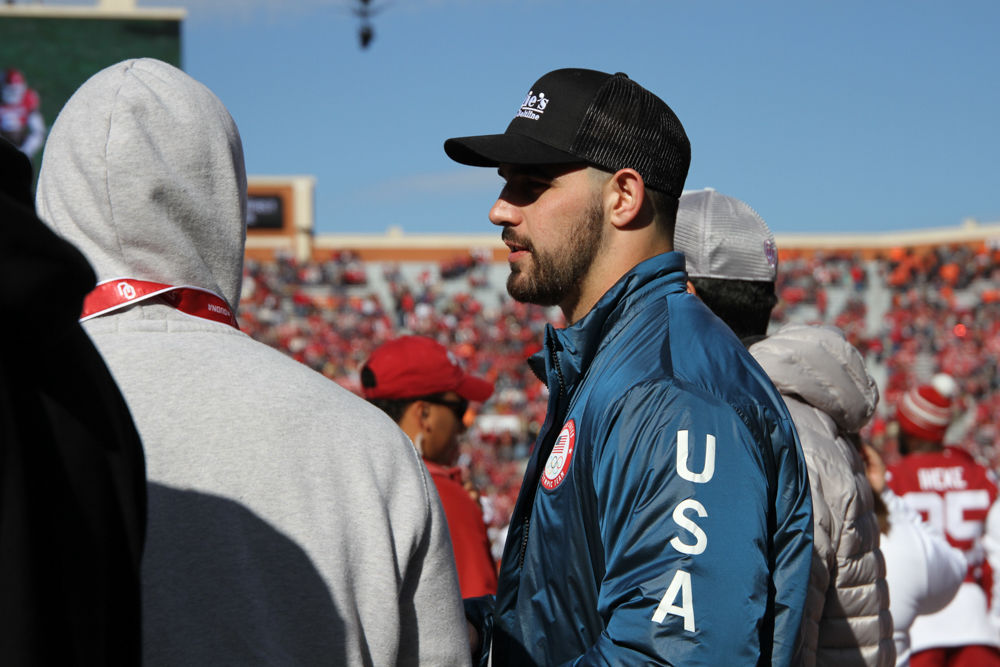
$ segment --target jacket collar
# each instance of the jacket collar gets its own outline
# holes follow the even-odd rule
[[[461,483],[462,473],[460,467],[445,466],[423,458],[423,462],[432,476],[446,477],[458,482]]]
[[[549,386],[550,393],[554,391],[552,382],[561,380],[564,389],[568,390],[575,386],[600,349],[610,341],[639,312],[631,306],[643,300],[652,289],[668,284],[668,291],[684,292],[686,287],[685,259],[679,252],[667,252],[648,259],[635,266],[614,284],[585,316],[572,325],[559,330],[551,325],[546,326],[544,348],[529,359],[529,365],[538,377]]]

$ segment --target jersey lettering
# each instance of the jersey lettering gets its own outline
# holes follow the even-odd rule
[[[976,463],[969,453],[959,448],[946,446],[942,451],[924,452],[905,457],[896,465],[891,467],[890,487],[916,510],[931,528],[944,536],[950,545],[962,551],[967,559],[969,568],[965,581],[978,583],[988,592],[990,584],[988,573],[983,569],[985,550],[982,543],[988,514],[997,497],[997,488],[990,471]]]
[[[679,616],[683,618],[685,631],[692,632],[696,631],[691,580],[690,574],[682,570],[677,570],[665,594],[653,615],[652,621],[656,623],[662,623],[668,614]],[[681,596],[681,606],[674,604],[679,592]]]
[[[989,494],[985,489],[957,491],[946,493],[945,513],[946,524],[949,533],[956,541],[977,540],[982,536],[983,526],[983,520],[971,520],[967,519],[967,513],[978,511],[984,512],[988,510],[990,503]]]
[[[967,547],[966,543],[977,540],[981,537],[983,528],[983,518],[970,518],[970,513],[977,513],[981,516],[990,506],[989,492],[984,489],[973,490],[949,491],[942,495],[931,491],[913,492],[903,495],[913,508],[920,512],[928,524],[947,536],[954,546]]]
[[[963,468],[959,466],[946,468],[924,468],[917,471],[919,487],[924,490],[943,491],[968,488],[963,475]]]
[[[689,532],[695,537],[695,544],[689,544],[682,542],[680,538],[676,536],[670,540],[670,544],[679,552],[689,555],[698,555],[705,551],[708,539],[706,534],[693,520],[684,515],[687,510],[693,510],[701,518],[707,517],[707,511],[701,503],[693,499],[687,499],[678,504],[673,511],[673,519],[680,527]]]

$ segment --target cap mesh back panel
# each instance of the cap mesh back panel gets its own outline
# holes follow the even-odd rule
[[[655,96],[624,76],[617,75],[610,78],[598,93],[584,118],[571,150],[596,165],[612,170],[628,167],[636,169],[642,176],[648,187],[679,197],[683,189],[690,161],[690,143],[679,120],[669,107]]]

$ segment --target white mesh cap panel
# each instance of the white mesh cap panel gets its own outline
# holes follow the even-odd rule
[[[674,238],[674,249],[685,254],[688,276],[739,280],[772,282],[776,279],[777,249],[773,235],[764,221],[752,208],[742,201],[719,193],[711,189],[685,192],[680,199]]]

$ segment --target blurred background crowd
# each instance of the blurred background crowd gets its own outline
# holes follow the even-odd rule
[[[359,369],[375,347],[406,332],[431,336],[459,356],[467,372],[495,381],[497,390],[489,401],[465,416],[468,425],[459,462],[479,491],[494,548],[499,551],[533,441],[545,415],[547,391],[524,361],[540,347],[546,323],[563,324],[559,310],[513,302],[503,288],[508,268],[474,252],[443,262],[363,262],[347,250],[322,261],[301,262],[279,254],[273,261],[247,259],[239,318],[241,328],[253,337],[284,352],[359,394]],[[976,244],[923,249],[899,247],[873,256],[859,252],[789,252],[781,255],[777,282],[780,302],[772,317],[772,327],[791,322],[838,326],[861,352],[881,391],[880,407],[862,435],[892,464],[898,457],[894,406],[904,390],[942,371],[958,380],[960,393],[956,400],[960,413],[946,435],[946,443],[961,446],[994,471],[1000,466],[1000,439],[996,426],[1000,412],[1000,288],[1000,245]]]

